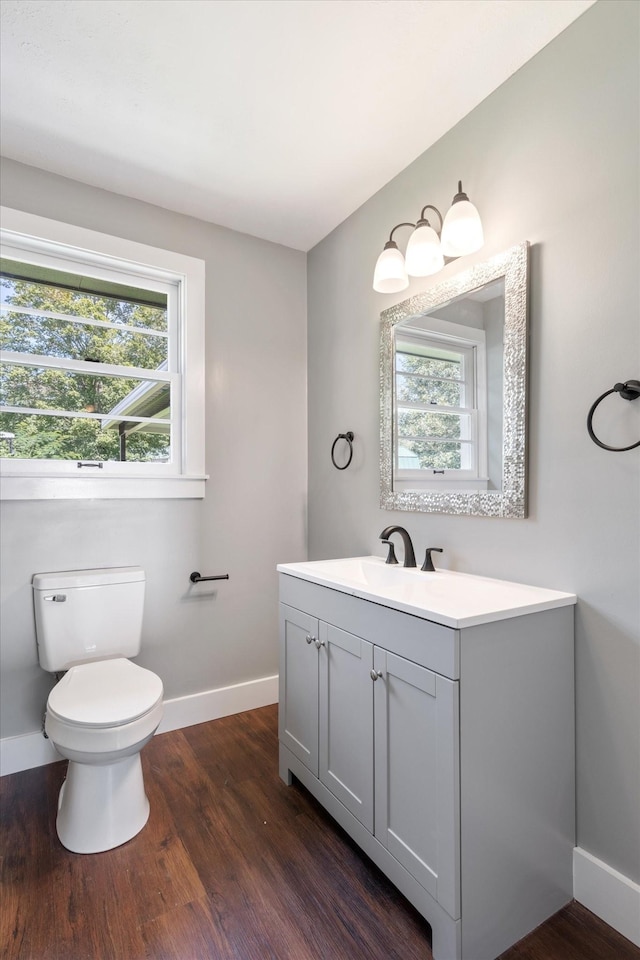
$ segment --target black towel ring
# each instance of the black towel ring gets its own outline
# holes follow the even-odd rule
[[[619,393],[621,397],[627,400],[634,400],[640,398],[640,381],[636,380],[630,380],[624,383],[616,383],[613,388],[605,392],[596,400],[589,411],[587,419],[587,429],[590,437],[597,445],[606,450],[614,452],[621,452],[630,450],[640,446],[640,441],[624,447],[613,447],[604,443],[597,438],[592,427],[592,421],[593,415],[597,407],[604,398],[615,392]]]
[[[354,434],[351,430],[346,433],[339,434],[335,439],[332,445],[331,452],[331,457],[334,467],[339,470],[345,470],[351,463],[353,455],[353,446]],[[349,455],[347,461],[343,466],[339,466],[336,462],[334,454],[336,445],[341,439],[346,441],[349,447]]]

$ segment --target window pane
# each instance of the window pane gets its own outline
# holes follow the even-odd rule
[[[463,405],[463,383],[449,380],[438,380],[403,374],[398,374],[396,378],[396,399],[399,401],[459,407]]]
[[[29,264],[22,265],[25,276],[11,275],[5,268],[10,262],[3,260],[1,302],[17,306],[100,320],[167,332],[167,298],[165,294],[136,287],[102,283],[91,278],[64,274],[41,268],[40,272],[61,278],[59,283],[30,279],[26,274],[38,269]],[[96,291],[95,286],[110,288],[108,292]],[[66,285],[67,279],[73,282]]]
[[[88,359],[106,363],[156,369],[167,360],[167,337],[101,327],[85,321],[105,322],[167,333],[167,307],[150,306],[112,297],[99,296],[27,281],[3,277],[1,286],[2,312],[0,316],[0,341],[4,350],[75,359]],[[53,313],[76,318],[79,322],[44,316],[43,313]]]
[[[5,363],[0,371],[0,404],[4,405],[79,412],[108,414],[118,408],[114,415],[146,416],[169,418],[169,383],[161,381],[145,381],[134,378],[125,378],[60,370],[53,368],[29,367]]]
[[[404,438],[425,438],[470,439],[469,415],[447,414],[402,409],[398,408],[398,435]]]
[[[99,420],[81,418],[10,414],[0,414],[0,455],[7,458],[107,461],[119,461],[121,447],[118,429],[103,429]],[[170,439],[167,433],[142,431],[168,429],[165,425],[128,425],[133,429],[140,428],[126,437],[125,460],[133,462],[165,462],[170,460]]]
[[[399,437],[397,455],[397,468],[402,469],[413,469],[436,470],[448,469],[455,470],[462,469],[463,448],[466,444],[450,441],[438,442],[420,441]]]
[[[126,330],[111,329],[72,323],[35,314],[29,315],[11,312],[3,315],[0,321],[0,349],[9,351],[80,360],[86,360],[117,365],[156,369],[166,364],[168,340],[163,337],[151,337]]]
[[[462,358],[458,360],[448,359],[441,359],[396,351],[396,371],[412,373],[434,378],[447,378],[459,380],[463,379]]]

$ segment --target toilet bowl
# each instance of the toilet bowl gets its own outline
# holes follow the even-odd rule
[[[69,760],[67,776],[60,793],[56,825],[59,839],[66,848],[75,853],[95,853],[110,849],[129,840],[141,830],[149,817],[149,805],[144,788],[140,755],[141,748],[151,739],[163,716],[162,683],[155,674],[122,658],[73,666],[49,694],[44,730],[60,754]]]
[[[59,794],[56,827],[61,844],[74,853],[99,853],[127,842],[143,828],[149,816],[149,804],[144,788],[140,751],[155,733],[163,714],[163,683],[156,674],[131,662],[127,657],[139,654],[145,577],[140,567],[122,567],[35,575],[33,580],[36,627],[40,664],[49,671],[67,671],[49,693],[45,717],[45,732],[59,753],[69,761],[67,775]]]

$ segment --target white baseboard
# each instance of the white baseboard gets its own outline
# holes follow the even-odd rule
[[[163,718],[157,732],[159,734],[220,718],[278,702],[278,675],[267,677],[165,701]]]
[[[574,848],[573,867],[574,898],[640,948],[640,885],[636,883],[579,847]]]
[[[45,738],[41,732],[37,732],[20,736],[4,738],[0,740],[0,776],[4,776],[9,774],[55,762],[63,759],[52,745],[51,741]]]
[[[231,715],[278,702],[278,674],[225,687],[210,690],[165,701],[163,719],[157,731],[158,734]],[[58,761],[62,759],[48,739],[39,732],[25,735],[0,739],[0,776],[6,775]]]

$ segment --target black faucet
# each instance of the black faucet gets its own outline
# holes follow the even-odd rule
[[[422,571],[429,572],[436,572],[436,568],[434,566],[431,554],[434,552],[443,552],[442,548],[435,548],[431,547],[426,549],[425,560],[421,568]]]
[[[404,548],[404,558],[403,567],[416,567],[415,555],[412,542],[409,534],[403,527],[396,525],[392,525],[385,528],[380,535],[382,542],[389,544],[389,552],[386,563],[397,563],[393,547],[388,538],[394,533],[399,533],[402,537]]]

